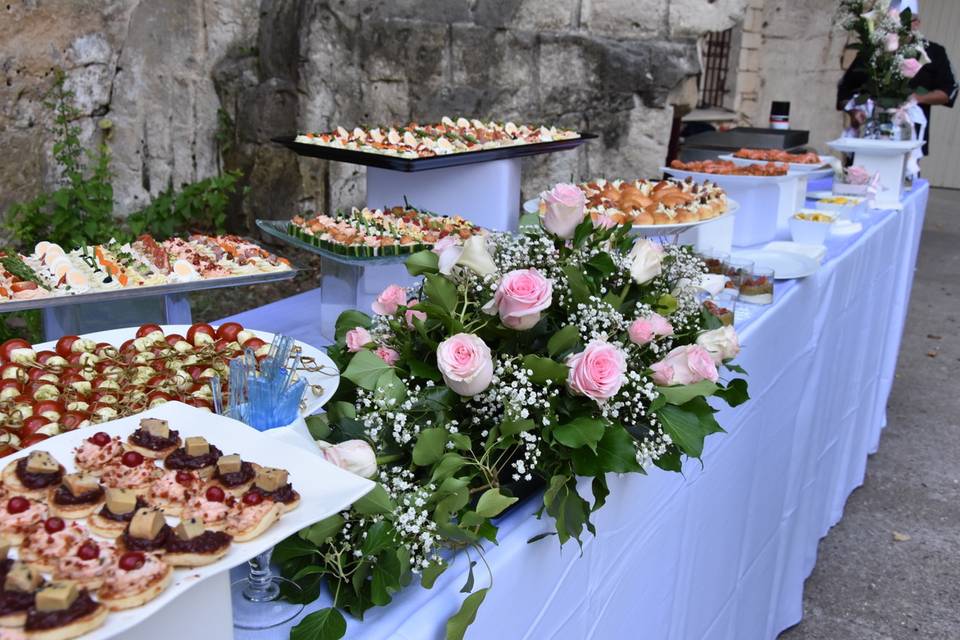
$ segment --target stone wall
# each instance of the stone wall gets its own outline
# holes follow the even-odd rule
[[[436,119],[445,114],[545,121],[597,132],[603,137],[579,150],[527,161],[523,189],[530,196],[554,181],[599,176],[652,176],[664,158],[672,121],[672,105],[690,101],[690,83],[698,69],[695,40],[703,31],[725,29],[742,19],[745,0],[260,0],[259,7],[249,0],[10,0],[0,23],[0,143],[6,151],[0,161],[0,211],[51,183],[50,146],[43,133],[48,115],[39,105],[55,65],[64,68],[86,116],[81,124],[88,140],[104,134],[97,124],[107,118],[119,211],[132,211],[169,185],[206,177],[225,167],[243,169],[250,192],[238,205],[244,217],[288,217],[294,209],[348,206],[363,201],[363,168],[302,159],[268,142],[272,136],[297,130]]]

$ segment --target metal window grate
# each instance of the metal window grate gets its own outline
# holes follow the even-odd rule
[[[700,91],[698,107],[722,107],[727,90],[727,83],[732,35],[732,28],[724,31],[707,33],[704,43],[703,68],[699,77],[699,83]]]

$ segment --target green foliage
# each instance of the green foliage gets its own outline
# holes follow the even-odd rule
[[[194,183],[184,183],[179,191],[175,191],[170,187],[162,192],[145,208],[127,217],[127,224],[132,234],[137,235],[145,233],[161,238],[165,238],[177,235],[185,231],[202,231],[222,235],[226,230],[226,208],[231,194],[236,190],[237,184],[241,176],[240,172],[228,172],[220,176],[211,177]]]

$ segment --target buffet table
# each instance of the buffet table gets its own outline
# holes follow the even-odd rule
[[[858,236],[831,239],[822,269],[804,280],[777,283],[775,304],[737,318],[743,349],[738,361],[750,374],[752,401],[718,416],[729,432],[708,438],[702,464],[688,460],[683,476],[654,469],[646,476],[610,478],[611,495],[596,517],[599,536],[560,548],[553,536],[528,545],[528,539],[552,529],[552,524],[532,517],[540,500],[527,500],[500,521],[500,546],[487,551],[495,582],[466,637],[471,638],[606,638],[632,636],[661,639],[770,638],[801,620],[803,584],[815,564],[818,540],[841,518],[846,498],[863,480],[868,455],[877,448],[906,314],[928,192],[927,184],[919,181],[905,197],[903,211],[871,212]],[[392,605],[371,610],[363,622],[350,619],[347,638],[442,639],[446,620],[461,605],[467,560],[460,556],[430,591],[413,585],[394,597]],[[229,318],[251,327],[283,333],[312,344],[322,344],[315,318],[320,294],[312,291]],[[287,638],[289,626],[262,632],[237,632],[237,638]],[[486,584],[486,572],[477,568],[478,587]],[[329,605],[323,598],[306,611]]]

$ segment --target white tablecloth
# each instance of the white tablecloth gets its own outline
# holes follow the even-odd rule
[[[527,539],[551,529],[553,523],[532,518],[538,502],[533,499],[505,517],[500,527],[500,545],[486,551],[495,582],[466,637],[476,639],[602,639],[626,637],[660,640],[748,640],[772,637],[801,620],[803,583],[815,564],[818,540],[841,518],[846,498],[863,480],[868,454],[877,449],[906,313],[928,192],[927,184],[919,182],[907,197],[903,212],[873,212],[858,237],[830,240],[826,262],[817,274],[799,282],[778,283],[775,304],[737,324],[744,348],[738,362],[749,371],[751,402],[717,416],[729,433],[709,436],[702,462],[686,463],[684,476],[654,469],[649,476],[611,477],[608,504],[595,515],[599,535],[584,542],[582,553],[574,542],[560,548],[554,536],[529,545]],[[461,556],[430,591],[414,585],[397,595],[391,606],[372,609],[363,622],[349,620],[349,639],[443,639],[445,620],[460,607],[467,560]],[[278,313],[280,303],[234,317],[252,328],[283,332],[315,342],[307,311],[311,293],[292,298],[298,314]],[[237,635],[241,638],[286,638],[289,626],[263,632]],[[478,587],[484,584],[482,565],[478,565]],[[308,609],[329,605],[324,599]]]

